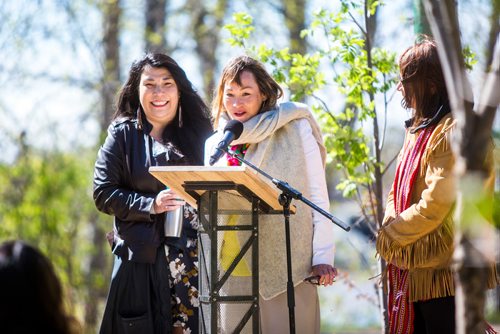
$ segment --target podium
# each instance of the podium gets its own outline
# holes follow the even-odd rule
[[[149,169],[150,173],[185,199],[188,204],[197,208],[200,225],[198,233],[199,269],[200,332],[209,334],[224,333],[259,333],[258,229],[259,216],[266,214],[282,214],[282,205],[278,202],[279,192],[273,186],[265,182],[251,170],[244,166],[220,167],[192,166],[154,166]],[[291,213],[295,212],[295,208],[291,206]]]

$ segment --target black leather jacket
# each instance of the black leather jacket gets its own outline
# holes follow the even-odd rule
[[[136,119],[120,119],[113,122],[108,128],[108,134],[106,140],[99,150],[94,171],[94,188],[93,195],[96,206],[100,211],[114,216],[114,230],[115,238],[113,253],[127,260],[144,263],[154,263],[157,250],[164,240],[163,231],[163,224],[164,214],[150,214],[156,195],[166,187],[148,172],[149,166],[188,164],[182,154],[170,145],[163,145],[155,141],[149,134],[151,126],[146,123],[143,130],[139,127]]]

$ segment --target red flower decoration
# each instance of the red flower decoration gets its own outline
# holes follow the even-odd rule
[[[244,158],[245,155],[248,148],[249,144],[241,144],[239,145],[234,145],[229,147],[230,151],[242,158]],[[228,166],[240,166],[241,164],[239,160],[231,155],[227,153],[226,154],[226,158],[228,162]]]

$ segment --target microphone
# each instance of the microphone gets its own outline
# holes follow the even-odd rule
[[[222,139],[217,145],[213,154],[210,156],[209,163],[211,166],[219,160],[225,152],[230,143],[234,140],[239,138],[243,130],[243,125],[240,121],[236,120],[232,120],[227,123],[224,129],[224,134]]]

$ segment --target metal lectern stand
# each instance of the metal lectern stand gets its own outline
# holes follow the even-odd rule
[[[199,266],[200,333],[212,334],[225,333],[259,333],[258,226],[259,214],[282,214],[282,208],[278,201],[278,192],[245,167],[216,167],[170,166],[168,167],[151,167],[150,172],[156,177],[186,199],[189,204],[197,206],[200,225],[198,234]]]
[[[260,200],[254,196],[250,197],[249,208],[242,205],[238,208],[226,209],[220,207],[219,203],[227,196],[236,196],[223,192],[229,187],[236,187],[236,185],[213,184],[210,188],[218,190],[210,190],[201,196],[198,207],[201,226],[199,233],[199,257],[200,307],[201,333],[259,333],[258,293],[259,289],[258,274],[258,221]],[[237,246],[227,250],[228,238]],[[222,256],[223,248],[227,248]],[[226,261],[222,260],[225,255]]]

